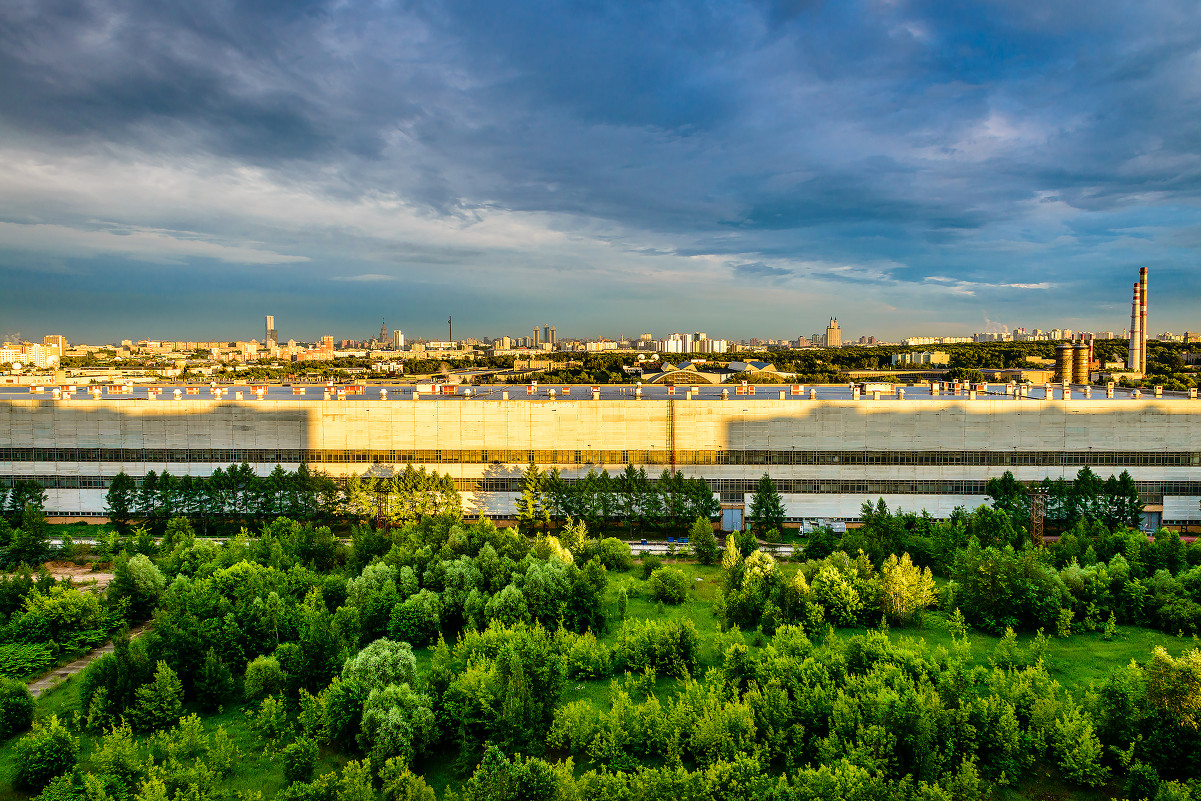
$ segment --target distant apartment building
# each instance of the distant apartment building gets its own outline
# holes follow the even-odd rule
[[[830,322],[827,327],[825,332],[824,343],[826,347],[835,348],[842,346],[842,336],[839,324],[836,318],[831,318]]]
[[[972,342],[972,337],[953,337],[919,336],[902,339],[900,344],[904,346],[917,346],[935,344],[949,344],[968,343]]]
[[[890,357],[890,361],[893,366],[945,366],[949,364],[949,354],[939,351],[931,352],[910,352],[894,354]]]
[[[0,364],[20,365],[24,368],[29,367],[44,369],[54,368],[58,366],[62,355],[62,350],[58,344],[26,343],[6,343],[0,346]]]

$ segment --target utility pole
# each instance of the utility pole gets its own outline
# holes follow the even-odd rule
[[[449,340],[452,344],[454,342],[453,335],[453,326],[452,317],[448,316]]]

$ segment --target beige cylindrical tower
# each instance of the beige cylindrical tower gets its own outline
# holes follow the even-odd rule
[[[1073,345],[1066,343],[1062,343],[1056,346],[1055,373],[1055,381],[1071,381],[1073,376]]]
[[[1086,385],[1090,383],[1089,380],[1090,376],[1088,356],[1088,346],[1082,343],[1078,343],[1073,348],[1073,375],[1072,380],[1074,384]]]

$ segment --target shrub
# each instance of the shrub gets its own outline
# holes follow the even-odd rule
[[[650,554],[646,554],[642,556],[640,569],[643,580],[648,580],[653,572],[661,568],[662,564],[662,560],[656,555]]]
[[[257,709],[246,709],[243,713],[250,728],[257,733],[261,741],[262,745],[270,749],[275,747],[290,732],[291,727],[285,706],[281,698],[273,696],[268,696],[261,701]]]
[[[29,728],[32,723],[34,711],[34,699],[24,684],[14,680],[0,677],[0,740],[6,740],[12,736]]]
[[[658,601],[671,604],[680,604],[685,600],[689,582],[687,577],[681,570],[674,568],[662,568],[651,574],[649,582],[653,598]]]
[[[282,668],[278,659],[272,656],[259,656],[248,663],[244,676],[244,694],[247,699],[254,700],[280,692],[285,686],[287,675]]]
[[[619,670],[625,669],[637,673],[653,670],[659,675],[683,678],[695,672],[699,657],[700,639],[694,624],[690,620],[664,622],[631,620],[622,625],[614,651],[614,669]]]
[[[17,678],[42,672],[54,666],[55,658],[52,650],[49,645],[37,643],[8,643],[0,646],[0,676]]]
[[[567,670],[570,677],[578,679],[598,679],[610,674],[611,653],[609,648],[589,631],[575,638],[567,654]]]
[[[597,547],[596,555],[607,570],[625,571],[630,569],[633,563],[631,549],[626,543],[615,538],[602,539]]]
[[[289,784],[297,782],[308,782],[312,780],[318,754],[317,744],[307,737],[300,737],[283,749],[281,753],[285,781]]]
[[[121,796],[126,796],[134,791],[145,774],[150,762],[149,757],[143,755],[129,725],[123,722],[114,726],[104,735],[100,748],[92,753],[90,760],[93,770],[115,784]]]
[[[344,680],[357,682],[368,690],[379,689],[391,684],[406,683],[411,687],[416,686],[416,659],[409,644],[383,638],[371,643],[346,662],[341,675]]]
[[[387,760],[380,774],[384,801],[436,801],[436,796],[423,777],[413,774],[406,763],[396,757]]]
[[[1141,760],[1135,760],[1129,769],[1125,787],[1125,796],[1130,799],[1147,799],[1156,797],[1160,784],[1158,773],[1154,767]]]
[[[14,751],[15,770],[14,785],[30,791],[39,791],[54,778],[72,769],[77,762],[78,742],[58,719],[57,715],[52,715],[46,721],[36,724],[31,732],[17,742]]]

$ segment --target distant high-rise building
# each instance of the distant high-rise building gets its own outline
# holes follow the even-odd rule
[[[542,336],[541,341],[546,344],[555,345],[557,341],[556,328],[548,324],[545,324],[542,329]]]
[[[393,333],[392,345],[395,349],[399,350],[403,349],[405,342],[404,336],[402,330],[397,329]]]
[[[532,335],[531,346],[536,348],[539,344],[539,330],[536,325],[532,330]]]
[[[268,314],[265,318],[265,340],[269,345],[277,343],[277,329],[276,331],[274,316]]]
[[[390,337],[386,325],[386,321],[381,320],[381,327],[377,342],[383,345],[390,345]]]
[[[43,344],[49,346],[58,346],[60,355],[65,355],[68,346],[68,342],[64,336],[60,335],[46,335],[43,340]]]
[[[831,318],[829,325],[827,326],[824,343],[826,347],[836,348],[842,346],[842,337],[840,328],[836,318]]]

